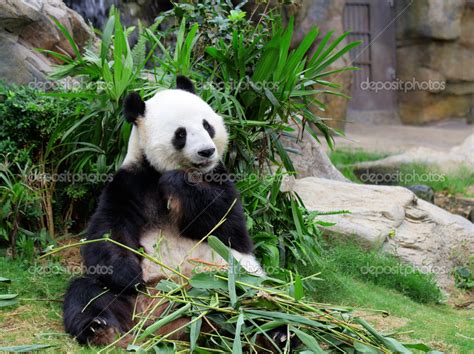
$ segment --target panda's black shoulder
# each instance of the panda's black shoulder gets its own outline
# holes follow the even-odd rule
[[[124,201],[136,198],[141,198],[146,194],[155,192],[155,187],[162,174],[152,167],[150,165],[145,159],[144,161],[134,165],[120,168],[115,174],[112,180],[105,188],[103,192],[103,196],[106,201],[120,204]]]
[[[151,214],[159,207],[158,203],[160,199],[158,194],[157,185],[160,178],[161,174],[149,165],[146,162],[120,168],[102,191],[96,210],[90,221],[88,231],[88,237],[91,238],[101,237],[112,230],[134,230],[138,235],[142,227],[150,222]],[[146,202],[156,201],[155,205]]]

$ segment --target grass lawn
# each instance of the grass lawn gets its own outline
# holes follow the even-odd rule
[[[328,286],[325,292],[324,282],[320,288],[325,295],[320,297],[332,303],[360,308],[356,313],[367,320],[379,330],[389,333],[400,332],[399,339],[409,342],[422,342],[447,353],[466,353],[474,350],[474,310],[459,310],[447,305],[424,305],[417,303],[393,290],[388,289],[344,275],[338,275],[340,287]],[[74,341],[64,334],[61,321],[61,300],[69,277],[63,274],[51,274],[41,275],[31,271],[31,267],[22,262],[0,257],[0,276],[12,279],[12,284],[8,287],[9,291],[20,294],[19,304],[15,306],[0,308],[0,346],[7,346],[33,344],[50,344],[55,346],[46,350],[52,352],[95,352],[94,349],[81,348]],[[383,310],[389,312],[389,316],[371,310]],[[313,296],[320,298],[317,291]],[[2,288],[1,294],[7,289]]]
[[[474,196],[468,187],[474,186],[474,173],[465,167],[461,167],[457,170],[449,174],[437,173],[442,177],[425,180],[419,177],[407,183],[402,179],[399,185],[407,185],[424,184],[430,186],[435,192],[447,192],[451,194],[458,194],[470,197]],[[354,169],[351,165],[356,163],[379,160],[390,155],[372,152],[367,152],[360,149],[338,149],[329,154],[330,159],[335,166],[341,171],[345,177],[354,182],[361,183],[354,173]],[[427,176],[434,172],[433,168],[420,164],[407,164],[400,167],[400,172],[405,175],[416,176]]]

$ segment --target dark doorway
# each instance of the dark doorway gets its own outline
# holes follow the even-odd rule
[[[352,98],[349,104],[348,121],[379,123],[396,123],[398,119],[396,111],[396,89],[390,88],[390,84],[396,77],[395,69],[396,47],[394,9],[393,1],[383,0],[347,0],[345,5],[343,18],[344,30],[350,32],[349,41],[362,40],[362,44],[350,52],[352,65],[361,68],[354,73],[351,94]]]

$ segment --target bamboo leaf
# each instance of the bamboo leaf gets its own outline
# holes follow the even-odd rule
[[[71,46],[77,59],[81,59],[81,54],[79,49],[72,36],[66,28],[60,23],[58,19],[53,16],[51,16],[52,21],[53,21],[67,40]]]
[[[197,341],[199,337],[201,329],[202,321],[200,318],[196,320],[196,317],[193,317],[191,323],[192,321],[190,328],[190,352],[193,353],[196,348],[197,344]]]
[[[0,351],[3,352],[18,352],[20,353],[37,351],[49,348],[56,347],[56,345],[44,344],[30,344],[32,345],[28,345],[8,346],[0,347]]]
[[[239,315],[236,325],[236,327],[233,345],[232,352],[234,354],[242,354],[241,332],[242,326],[244,323],[244,314],[241,312]]]
[[[160,319],[145,329],[142,334],[138,336],[138,340],[144,339],[146,337],[152,334],[165,325],[181,317],[187,313],[190,309],[191,307],[191,303],[187,303],[182,307],[166,316]]]
[[[306,333],[295,328],[291,328],[291,331],[294,332],[304,345],[314,353],[319,354],[324,354],[325,352],[319,345],[315,338],[311,336]]]

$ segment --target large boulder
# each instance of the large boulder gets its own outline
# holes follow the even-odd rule
[[[425,147],[418,147],[410,149],[403,153],[387,157],[383,159],[355,164],[356,171],[378,171],[385,170],[392,171],[405,164],[421,164],[431,166],[434,170],[444,172],[455,172],[461,168],[466,168],[474,171],[474,134],[467,137],[461,145],[453,147],[446,151],[437,150]]]
[[[81,47],[93,36],[91,29],[87,26],[81,16],[69,8],[60,0],[2,0],[0,4],[0,76],[5,82],[12,83],[25,84],[34,81],[45,81],[54,60],[45,56],[37,51],[36,48],[41,48],[69,54],[74,57],[74,51],[69,43],[55,24],[51,17],[56,18],[72,35],[76,43]]]
[[[324,221],[333,222],[334,226],[325,229],[328,233],[342,237],[354,237],[369,247],[386,251],[398,255],[401,259],[423,271],[433,273],[441,287],[448,287],[453,284],[452,269],[474,252],[474,224],[460,216],[454,215],[438,207],[417,198],[414,193],[402,187],[364,185],[313,177],[286,181],[282,190],[297,192],[308,209],[326,212],[347,210],[351,213],[324,216]]]
[[[333,165],[320,143],[319,143],[306,131],[302,132],[298,126],[294,125],[294,132],[288,134],[280,139],[290,155],[294,167],[297,173],[296,176],[300,178],[312,176],[325,178],[342,181],[348,181],[337,168]]]

